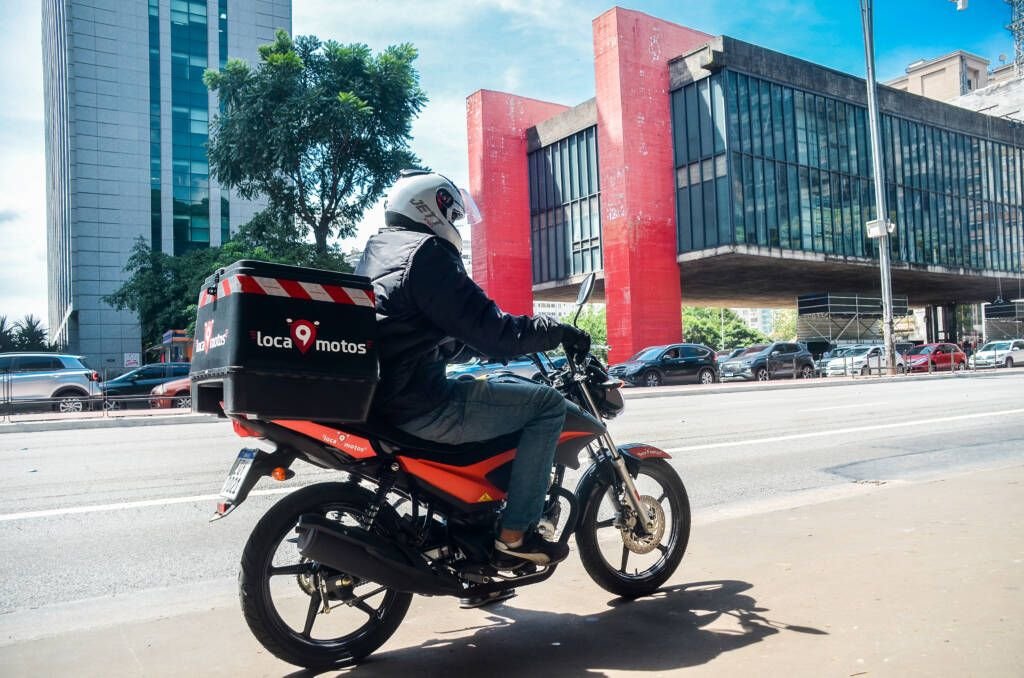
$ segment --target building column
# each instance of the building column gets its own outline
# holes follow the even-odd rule
[[[533,314],[532,269],[526,129],[569,108],[561,105],[489,90],[479,90],[467,98],[469,189],[481,212],[482,222],[472,228],[472,277],[503,311],[516,314]]]
[[[598,142],[600,169],[602,237],[610,362],[623,361],[642,347],[679,341],[682,333],[680,272],[677,262],[674,165],[669,90],[669,60],[705,44],[712,36],[616,6],[593,21]]]

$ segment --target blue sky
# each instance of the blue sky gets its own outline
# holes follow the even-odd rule
[[[398,42],[412,42],[421,51],[417,66],[430,101],[414,128],[413,150],[429,165],[464,183],[467,175],[465,97],[479,88],[496,89],[570,105],[593,97],[591,20],[614,5],[606,0],[433,0],[293,0],[295,33],[366,44],[376,50]],[[40,36],[40,0],[2,0],[0,27],[11,55],[0,63],[0,184],[0,315],[17,318],[28,312],[46,318],[46,276],[42,78]],[[725,34],[856,75],[865,73],[857,0],[699,0],[637,1],[622,6],[713,34]],[[1009,6],[1002,0],[969,0],[968,10],[958,12],[950,0],[881,0],[875,10],[876,60],[880,79],[898,77],[908,63],[962,49],[989,59],[995,66],[1001,53],[1012,59],[1012,41],[1004,27],[1009,21]],[[355,248],[376,230],[381,211],[369,212],[357,238],[342,245]]]

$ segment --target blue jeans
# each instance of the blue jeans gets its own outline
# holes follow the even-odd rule
[[[485,380],[459,381],[450,379],[451,397],[447,403],[427,414],[400,425],[401,429],[418,437],[447,444],[458,444],[489,439],[519,431],[521,435],[513,465],[501,527],[508,530],[525,531],[537,522],[541,515],[550,478],[557,441],[563,429],[566,407],[564,398],[558,391],[546,385],[525,383],[497,383]]]

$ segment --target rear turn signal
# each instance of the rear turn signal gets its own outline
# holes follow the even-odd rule
[[[288,474],[286,469],[282,467],[275,467],[272,472],[271,475],[273,479],[279,481],[283,481],[288,478]]]

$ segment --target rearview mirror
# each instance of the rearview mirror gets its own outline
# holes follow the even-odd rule
[[[596,274],[592,272],[585,278],[581,284],[576,301],[576,306],[581,306],[587,302],[593,290],[596,279]]]
[[[774,357],[775,356],[781,355],[781,351],[777,350],[773,350],[770,355]]]
[[[589,298],[593,290],[596,279],[596,274],[592,272],[583,280],[579,289],[576,301],[576,311],[572,321],[575,326],[583,306]]]

